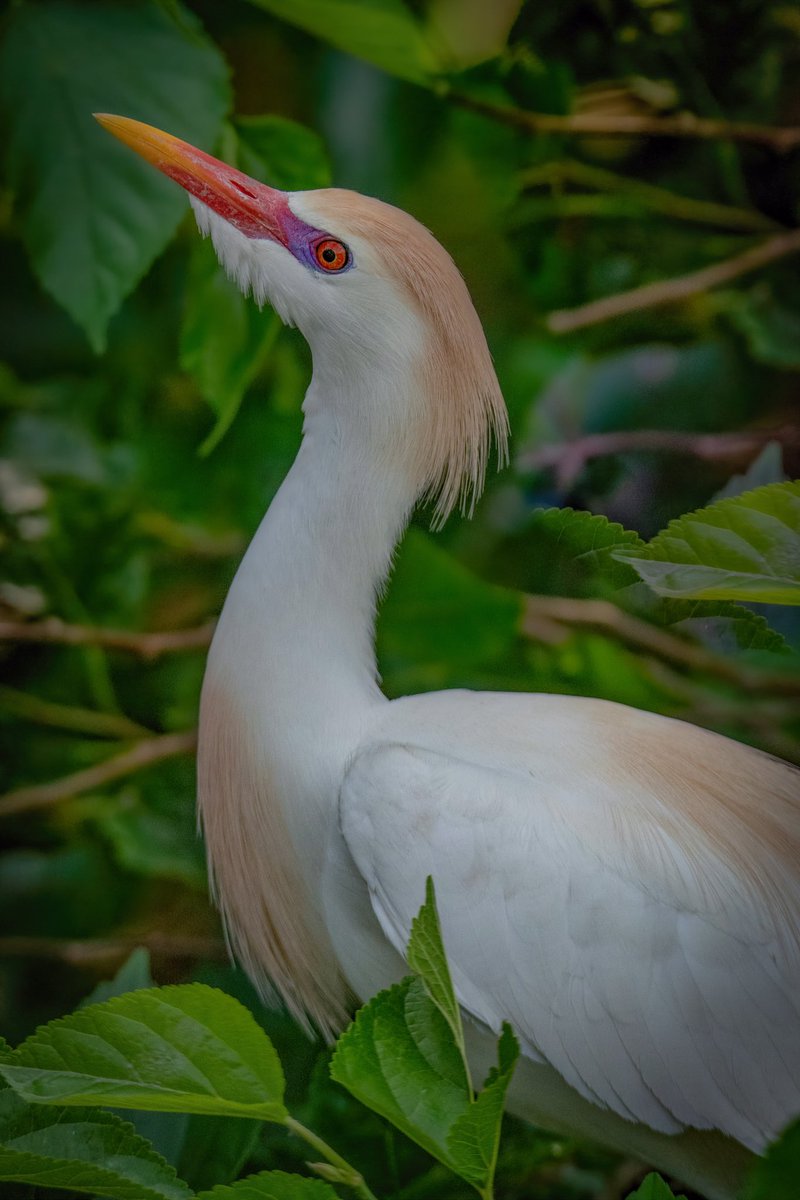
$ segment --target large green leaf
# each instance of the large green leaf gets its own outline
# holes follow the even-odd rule
[[[800,482],[772,484],[717,503],[675,520],[643,548],[616,551],[616,557],[634,567],[644,581],[660,595],[688,599],[715,599],[800,605]]]
[[[15,193],[23,235],[35,271],[44,286],[85,331],[96,351],[104,347],[108,321],[171,237],[187,205],[182,190],[105,133],[92,118],[92,111],[113,111],[155,124],[208,150],[213,144],[230,101],[226,63],[217,49],[205,38],[195,17],[174,1],[167,6],[144,0],[124,5],[51,1],[15,6],[10,16],[0,56],[0,103],[8,133],[8,179]]]
[[[257,6],[329,42],[339,49],[364,59],[394,75],[419,83],[428,82],[441,68],[436,55],[423,29],[402,0],[250,0]]]
[[[316,132],[297,122],[274,114],[238,116],[233,124],[236,136],[236,165],[242,170],[270,186],[290,191],[328,187],[331,181],[331,166],[322,140]]]
[[[229,1185],[217,1186],[210,1190],[199,1193],[196,1200],[337,1200],[337,1194],[327,1183],[279,1171],[266,1171],[261,1173],[247,1177]]]
[[[131,1111],[128,1118],[135,1131],[149,1142],[155,1151],[161,1155],[174,1167],[179,1168],[183,1161],[183,1150],[190,1121],[206,1122],[217,1122],[225,1125],[246,1126],[252,1123],[246,1121],[202,1116],[191,1118],[185,1113],[142,1111]],[[112,998],[138,990],[151,988],[155,985],[151,975],[149,950],[139,946],[133,951],[112,980],[101,982],[81,1004],[81,1008],[104,1002]],[[192,1186],[192,1180],[180,1168],[178,1174]]]
[[[566,507],[536,509],[529,515],[519,529],[497,545],[485,569],[493,578],[531,592],[576,596],[595,596],[607,594],[635,580],[635,571],[614,560],[613,552],[618,549],[633,549],[643,544],[637,534],[601,515]]]
[[[453,69],[464,69],[500,54],[506,44],[509,34],[522,6],[522,0],[468,0],[429,0],[427,15],[431,35],[441,43],[439,58]]]
[[[271,1042],[239,1001],[201,983],[136,991],[78,1011],[41,1028],[17,1049],[12,1063],[2,1063],[0,1070],[20,1095],[33,1102],[72,1104],[97,1104],[164,1112],[187,1112],[258,1118],[278,1122],[285,1120],[283,1072]]]
[[[483,1091],[474,1098],[465,1051],[461,1015],[453,989],[437,913],[433,881],[427,879],[426,899],[413,924],[406,956],[416,975],[381,993],[365,1006],[339,1041],[330,1067],[333,1078],[484,1194],[490,1190],[496,1164],[505,1094],[520,1050],[510,1027],[504,1027],[498,1050],[498,1066],[491,1071]]]
[[[186,303],[180,337],[180,365],[193,376],[202,395],[217,415],[217,422],[202,447],[206,454],[218,444],[237,414],[244,395],[275,344],[281,325],[273,311],[262,312],[252,299],[245,297],[220,267],[210,242],[197,239],[191,251],[186,291]],[[273,115],[242,117],[226,129],[221,153],[225,159],[260,181],[286,190],[321,187],[330,182],[330,168],[321,139],[312,131],[293,121]]]
[[[522,596],[479,579],[420,530],[410,530],[400,550],[396,570],[378,621],[378,654],[388,687],[394,693],[424,686],[428,688],[474,684],[474,671],[483,664],[494,664],[514,650],[522,608]]]
[[[207,1188],[219,1183],[226,1183],[237,1178],[254,1151],[263,1126],[260,1121],[193,1113],[188,1119],[177,1162],[178,1173],[195,1189]],[[156,1114],[162,1122],[174,1119],[174,1114]],[[139,1117],[156,1115],[139,1113]]]
[[[0,1093],[0,1180],[35,1186],[60,1188],[122,1200],[184,1200],[192,1194],[175,1172],[131,1126],[114,1115],[100,1110],[66,1109],[28,1105],[12,1091]]]

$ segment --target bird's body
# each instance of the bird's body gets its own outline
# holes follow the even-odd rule
[[[216,890],[234,951],[260,986],[274,986],[293,1010],[330,1034],[344,1024],[353,996],[365,999],[406,972],[402,953],[429,874],[433,876],[457,996],[470,1021],[471,1052],[477,1063],[487,1056],[488,1032],[509,1019],[523,1045],[511,1106],[543,1126],[584,1134],[650,1160],[718,1198],[732,1197],[751,1152],[760,1152],[800,1107],[800,803],[797,772],[778,760],[692,726],[603,701],[561,696],[446,692],[388,701],[379,690],[373,641],[375,608],[398,539],[419,496],[431,496],[445,516],[463,489],[480,487],[490,433],[504,440],[503,410],[482,332],[456,268],[429,234],[396,209],[340,191],[281,195],[219,164],[217,192],[208,189],[212,161],[151,130],[145,154],[195,194],[194,210],[230,274],[303,330],[315,357],[300,453],[246,554],[227,599],[210,654],[202,698],[199,764],[200,808]],[[249,196],[246,220],[230,218],[231,186]],[[306,246],[339,265],[309,264]]]

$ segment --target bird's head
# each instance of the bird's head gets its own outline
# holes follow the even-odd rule
[[[314,380],[308,396],[313,403],[340,404],[339,421],[350,419],[390,459],[405,459],[416,489],[434,499],[439,520],[445,517],[459,500],[469,505],[482,486],[490,442],[495,439],[502,462],[506,452],[507,418],[483,331],[461,275],[447,253],[425,227],[400,209],[350,191],[330,189],[286,193],[270,187],[165,132],[128,118],[101,114],[97,118],[104,127],[188,191],[201,233],[210,236],[221,265],[245,294],[251,293],[259,304],[269,302],[285,323],[297,326],[309,342],[314,360]]]

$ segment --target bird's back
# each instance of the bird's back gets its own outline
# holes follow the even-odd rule
[[[402,950],[428,874],[433,875],[457,992],[464,1008],[491,1029],[507,1018],[515,1028],[530,1062],[555,1071],[584,1102],[667,1135],[690,1128],[718,1130],[758,1153],[800,1107],[800,773],[781,761],[691,725],[603,701],[573,697],[452,692],[397,700],[355,758],[342,790],[342,824],[347,844],[370,889],[376,913],[388,938]],[[579,1115],[576,1128],[591,1133]]]

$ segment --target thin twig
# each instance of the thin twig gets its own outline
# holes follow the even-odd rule
[[[446,97],[460,107],[477,113],[504,124],[535,134],[551,133],[570,136],[649,136],[753,142],[766,146],[778,153],[785,153],[800,145],[800,126],[766,126],[749,122],[731,122],[719,119],[703,118],[688,112],[658,117],[635,114],[576,113],[561,115],[532,112],[510,106],[500,105],[458,91],[447,91]]]
[[[351,1188],[363,1200],[378,1200],[368,1186],[360,1172],[350,1164],[319,1136],[288,1114],[284,1123],[291,1132],[305,1141],[324,1157],[326,1161],[334,1169],[334,1173],[324,1173],[324,1177]],[[319,1174],[323,1173],[316,1164],[308,1164],[316,1168]]]
[[[778,712],[775,704],[762,701],[755,705],[742,705],[740,698],[728,698],[718,693],[713,694],[689,676],[679,674],[665,663],[650,659],[646,673],[657,686],[677,697],[686,708],[688,719],[715,732],[737,727],[747,731],[747,736],[764,750],[790,762],[800,763],[797,739],[781,731],[780,722],[792,717],[796,709],[796,702],[790,707],[783,706]]]
[[[91,736],[126,740],[151,736],[152,731],[123,715],[54,702],[10,687],[0,686],[0,710],[32,723]]]
[[[641,650],[659,659],[716,677],[745,691],[791,696],[800,695],[800,680],[789,673],[760,670],[714,653],[706,648],[631,615],[607,600],[528,595],[523,609],[522,632],[541,640],[562,640],[569,628],[588,628],[616,638],[634,649]]]
[[[691,456],[705,461],[748,462],[754,453],[770,442],[776,441],[785,446],[800,446],[800,428],[786,427],[778,429],[706,434],[667,430],[623,430],[584,436],[570,442],[549,444],[523,451],[515,462],[520,471],[531,471],[554,468],[558,484],[564,491],[572,485],[588,462],[601,457],[634,452],[665,452]]]
[[[53,781],[21,788],[10,792],[0,798],[0,818],[52,806],[62,801],[103,786],[147,768],[170,757],[191,753],[195,750],[197,739],[195,730],[147,738],[130,749],[87,768]]]
[[[27,957],[57,960],[74,965],[88,965],[126,959],[137,947],[144,947],[155,955],[167,958],[210,959],[226,961],[228,956],[223,939],[211,937],[163,934],[155,932],[135,936],[100,939],[68,940],[55,938],[15,936],[0,937],[0,957]]]
[[[758,211],[733,207],[715,202],[699,199],[573,159],[561,159],[526,168],[519,177],[524,188],[550,187],[552,193],[560,196],[565,185],[584,187],[632,201],[639,213],[643,207],[669,217],[712,225],[718,227],[759,232],[781,229],[779,223]]]
[[[206,649],[210,643],[214,628],[213,621],[190,629],[173,631],[139,632],[69,624],[53,616],[42,621],[28,622],[0,621],[0,641],[8,641],[75,646],[98,646],[111,650],[130,652],[151,662],[164,654]]]
[[[555,310],[546,319],[547,328],[556,333],[570,332],[623,315],[666,304],[675,303],[719,286],[789,255],[800,252],[800,230],[797,229],[768,239],[733,257],[681,276],[648,284],[567,310]]]

